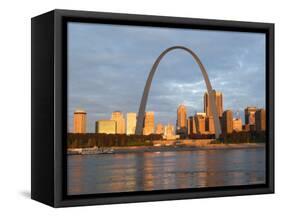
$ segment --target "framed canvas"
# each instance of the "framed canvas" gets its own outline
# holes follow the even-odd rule
[[[32,168],[31,198],[54,207],[183,199],[273,193],[274,189],[274,24],[140,15],[61,10],[54,10],[45,14],[32,18]]]

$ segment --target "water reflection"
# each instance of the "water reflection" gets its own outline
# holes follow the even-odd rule
[[[70,180],[71,179],[73,183],[77,183],[75,185],[71,185],[71,190],[72,194],[81,194],[79,193],[83,192],[83,180],[80,178],[84,176],[83,173],[83,160],[81,155],[77,155],[75,161],[68,161],[69,167],[69,168],[73,168],[71,169],[71,173],[68,173],[68,180]]]
[[[101,193],[156,190],[206,187],[257,184],[265,183],[265,151],[261,148],[257,149],[213,150],[185,151],[162,152],[128,153],[105,155],[74,155],[68,156],[68,190],[69,194],[82,194]]]

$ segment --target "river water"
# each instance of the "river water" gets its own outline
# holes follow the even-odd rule
[[[201,150],[161,152],[125,153],[90,155],[68,155],[68,195],[104,193],[119,192],[144,191],[170,189],[193,188],[223,186],[259,184],[265,183],[265,148],[252,148],[248,149]]]

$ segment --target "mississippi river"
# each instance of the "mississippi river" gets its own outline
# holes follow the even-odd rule
[[[111,154],[87,155],[68,155],[68,195],[119,192],[144,191],[170,189],[192,188],[239,185],[260,184],[265,183],[265,148],[251,148],[247,149],[233,149],[211,150],[174,151],[156,152],[119,153]]]

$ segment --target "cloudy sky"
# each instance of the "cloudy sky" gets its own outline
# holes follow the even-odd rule
[[[130,112],[137,112],[146,80],[152,65],[161,52],[170,46],[181,45],[190,48],[199,56],[207,71],[211,82],[214,89],[223,93],[224,109],[233,109],[235,116],[243,117],[243,110],[247,106],[265,107],[265,35],[261,33],[248,33],[217,31],[194,30],[167,28],[143,27],[120,25],[73,23],[68,23],[68,116],[69,130],[72,130],[72,121],[74,109],[83,108],[88,113],[88,132],[95,131],[95,121],[101,119],[109,119],[112,111],[119,110],[125,113]],[[155,75],[150,91],[147,107],[147,111],[154,111],[156,122],[175,124],[177,106],[182,103],[187,106],[188,116],[203,111],[203,95],[206,89],[201,72],[195,62],[189,54],[181,50],[174,50],[167,54],[162,60]]]

